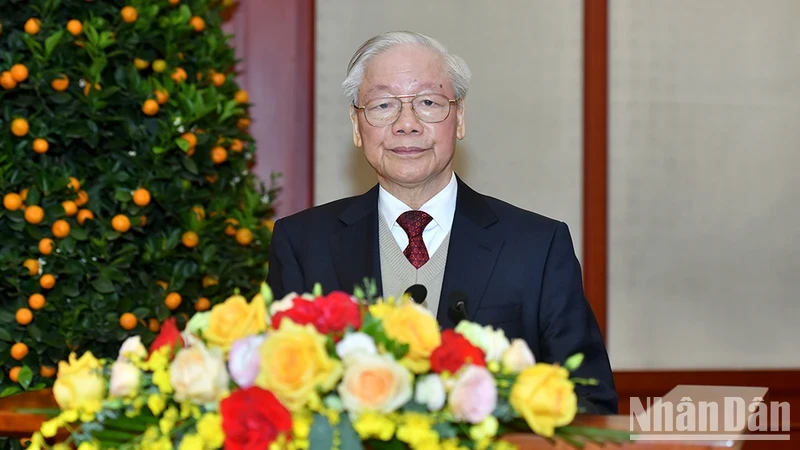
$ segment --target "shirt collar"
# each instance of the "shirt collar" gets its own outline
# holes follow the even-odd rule
[[[455,174],[453,172],[450,182],[438,193],[418,209],[430,214],[435,224],[442,228],[445,232],[449,232],[451,228],[455,213],[457,194],[457,182]],[[379,208],[386,221],[390,228],[394,226],[399,226],[396,222],[397,218],[403,213],[411,209],[410,207],[394,196],[387,191],[381,186],[379,189]]]

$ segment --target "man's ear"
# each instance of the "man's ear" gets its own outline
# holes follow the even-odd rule
[[[457,103],[457,107],[456,116],[457,124],[456,135],[459,140],[463,140],[465,136],[466,132],[465,115],[465,99],[460,99]]]
[[[353,142],[356,147],[361,148],[363,143],[360,131],[360,128],[358,120],[358,111],[355,107],[351,105],[350,108],[350,119],[352,124],[353,132]]]

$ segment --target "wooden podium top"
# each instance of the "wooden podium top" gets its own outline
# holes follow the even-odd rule
[[[24,393],[0,399],[0,437],[11,437],[18,438],[29,437],[38,430],[46,417],[42,415],[15,412],[20,409],[52,408],[57,406],[50,389]],[[634,450],[638,449],[647,450],[700,450],[741,449],[744,441],[726,438],[721,440],[687,441],[632,441],[619,446],[611,444],[603,446],[587,443],[584,450],[604,450],[617,449]],[[665,396],[663,400],[678,401],[682,398],[692,395],[693,400],[697,401],[705,394],[707,399],[710,391],[712,397],[733,391],[745,398],[752,398],[756,396],[766,397],[767,388],[722,388],[710,386],[678,386]],[[579,415],[572,425],[627,431],[631,430],[632,424],[631,417],[626,415]],[[533,434],[515,433],[504,436],[504,440],[516,445],[521,450],[565,450],[574,448],[562,442],[553,442]],[[61,434],[56,438],[66,438],[67,434]],[[742,434],[748,432],[743,429]]]

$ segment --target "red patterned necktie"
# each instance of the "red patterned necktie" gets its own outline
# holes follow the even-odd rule
[[[430,215],[423,211],[415,210],[404,212],[398,217],[397,222],[407,234],[409,238],[409,243],[403,253],[414,267],[418,269],[426,263],[429,259],[429,255],[422,237],[423,230],[433,219]]]

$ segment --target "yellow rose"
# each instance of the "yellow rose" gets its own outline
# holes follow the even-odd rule
[[[235,295],[230,297],[223,302],[214,306],[209,315],[207,328],[204,333],[204,337],[210,346],[221,348],[225,353],[229,350],[232,343],[239,339],[260,333],[267,330],[266,305],[259,294],[249,304],[243,296]]]
[[[58,375],[53,387],[53,393],[56,401],[61,410],[76,409],[87,412],[98,412],[101,408],[101,403],[105,395],[105,380],[101,372],[101,363],[88,351],[78,359],[73,351],[69,356],[68,362],[63,361],[59,362]]]
[[[255,384],[274,393],[284,406],[292,412],[297,412],[311,399],[318,389],[328,392],[334,388],[342,373],[342,367],[340,362],[329,357],[326,348],[326,338],[317,332],[312,325],[300,326],[286,318],[282,320],[280,329],[269,334],[260,348],[260,369]]]
[[[509,400],[512,407],[523,416],[532,431],[541,436],[553,437],[555,428],[567,425],[572,422],[577,412],[577,397],[574,391],[574,384],[569,379],[569,372],[563,367],[542,363],[538,363],[523,370],[518,376],[510,392]]]
[[[430,357],[432,353],[441,343],[441,334],[435,317],[425,308],[413,302],[409,301],[387,312],[382,319],[384,331],[389,338],[409,345],[409,351],[401,362],[413,372],[418,374],[427,372],[430,368]]]

